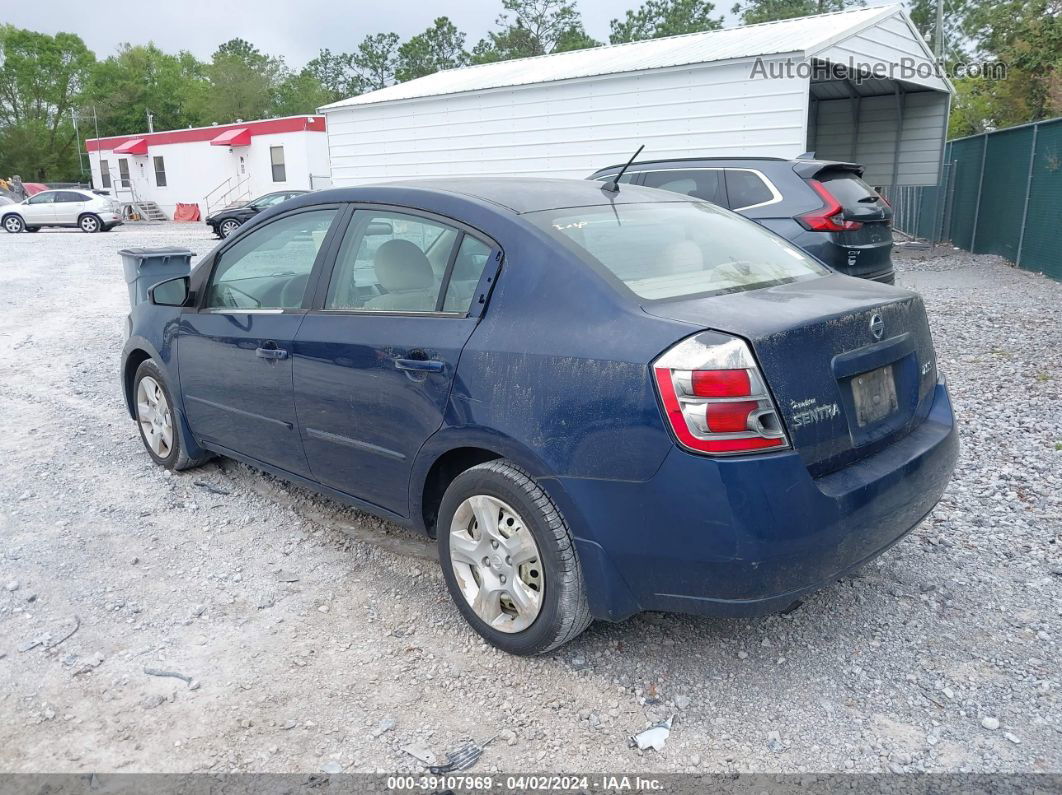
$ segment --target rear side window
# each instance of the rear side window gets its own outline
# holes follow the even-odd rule
[[[880,195],[854,172],[837,170],[820,172],[816,177],[841,204],[846,209],[857,209],[880,201]]]
[[[775,194],[762,177],[756,172],[747,170],[727,169],[726,173],[727,189],[729,197],[729,206],[737,211],[774,202]]]
[[[339,251],[325,304],[325,309],[388,312],[434,312],[454,246],[460,234],[457,229],[430,219],[395,212],[363,210],[355,213]]]
[[[691,169],[682,171],[672,171],[646,172],[643,184],[647,187],[652,187],[682,194],[726,207],[726,193],[723,169]]]
[[[481,241],[465,233],[455,259],[443,307],[444,311],[465,313],[469,310],[483,271],[491,253],[491,248]]]
[[[526,216],[592,265],[601,266],[640,298],[652,300],[750,290],[820,276],[829,271],[793,245],[763,229],[755,223],[705,203],[663,202],[643,204],[620,204],[531,213]]]

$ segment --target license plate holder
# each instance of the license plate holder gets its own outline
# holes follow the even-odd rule
[[[898,401],[892,364],[857,375],[851,379],[851,386],[858,427],[862,427],[882,420],[898,409]]]

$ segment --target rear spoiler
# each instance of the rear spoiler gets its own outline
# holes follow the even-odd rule
[[[821,173],[826,170],[851,171],[861,178],[865,169],[863,165],[852,163],[815,160],[797,160],[794,164],[793,168],[797,175],[806,180],[815,178]]]

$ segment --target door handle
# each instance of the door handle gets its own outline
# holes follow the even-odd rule
[[[443,373],[445,366],[444,362],[436,360],[404,359],[400,358],[394,360],[395,367],[400,370],[430,373]]]
[[[286,359],[288,355],[288,351],[274,347],[260,347],[256,349],[256,356],[263,359],[272,360],[279,360]]]

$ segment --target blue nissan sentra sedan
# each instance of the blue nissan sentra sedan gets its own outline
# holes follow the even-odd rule
[[[910,291],[837,274],[781,238],[732,212],[673,193],[635,186],[548,179],[448,179],[333,190],[305,195],[262,213],[207,255],[188,276],[161,282],[133,310],[120,370],[128,407],[156,464],[182,470],[215,455],[231,457],[436,536],[446,585],[466,621],[493,645],[515,654],[543,653],[577,636],[594,619],[621,620],[643,609],[736,617],[779,610],[880,554],[916,526],[938,501],[955,465],[957,437],[947,390],[939,374],[923,302]]]

